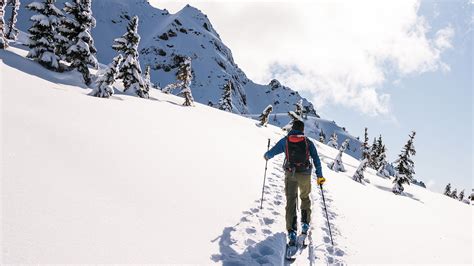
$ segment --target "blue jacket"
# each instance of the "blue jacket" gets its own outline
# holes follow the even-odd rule
[[[311,140],[307,139],[308,140],[310,156],[311,156],[316,169],[316,173],[317,177],[323,177],[322,171],[321,162],[314,144]],[[284,137],[276,143],[274,147],[272,147],[269,151],[264,154],[265,158],[270,159],[279,154],[285,152],[287,137]],[[291,130],[288,134],[288,136],[293,135],[303,135],[303,132],[296,130]]]

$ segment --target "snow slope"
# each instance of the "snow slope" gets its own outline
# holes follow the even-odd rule
[[[283,134],[279,127],[258,128],[253,120],[198,104],[194,108],[181,107],[182,98],[153,91],[151,101],[117,93],[112,99],[101,99],[88,96],[89,89],[82,87],[79,73],[53,73],[24,58],[26,51],[12,47],[0,52],[0,77],[2,96],[2,237],[2,263],[188,263],[237,265],[282,264],[285,239],[284,224],[284,182],[281,168],[282,156],[269,161],[263,210],[258,209],[265,162],[262,158],[269,137],[273,145]],[[359,162],[346,154],[342,159],[348,172],[344,173],[331,172],[325,165],[336,156],[337,150],[316,142],[323,163],[323,172],[327,179],[325,190],[335,247],[330,246],[319,190],[313,186],[313,245],[304,250],[297,260],[299,265],[337,263],[385,263],[472,264],[472,207],[417,186],[407,186],[405,197],[391,194],[391,181],[375,176],[372,170],[366,171],[367,184],[356,183],[350,178]]]

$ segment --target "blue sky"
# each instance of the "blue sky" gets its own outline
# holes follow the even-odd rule
[[[419,13],[426,18],[431,26],[435,28],[451,25],[454,29],[455,34],[452,43],[452,49],[448,49],[442,56],[444,62],[449,65],[450,71],[445,72],[441,71],[431,72],[405,77],[394,83],[387,83],[383,88],[390,93],[392,104],[392,115],[396,120],[367,116],[344,107],[331,105],[320,110],[324,116],[330,117],[350,129],[351,133],[362,136],[364,126],[368,127],[370,136],[382,134],[388,146],[390,159],[395,159],[401,148],[407,139],[408,134],[412,129],[417,132],[415,143],[417,154],[414,158],[416,165],[417,178],[430,185],[433,190],[441,192],[449,181],[455,187],[469,191],[472,186],[473,168],[473,145],[472,114],[473,102],[472,33],[472,14],[471,7],[464,1],[444,1],[440,2],[424,1],[420,7]],[[388,80],[396,80],[399,78],[391,76]]]
[[[166,1],[151,1],[155,6],[177,12],[187,3],[201,9],[208,17],[226,45],[232,50],[235,61],[252,80],[266,85],[273,77],[299,92],[313,102],[322,116],[344,126],[355,136],[363,136],[364,127],[368,127],[371,139],[382,133],[388,148],[389,160],[395,160],[412,129],[416,131],[415,145],[418,153],[414,158],[417,178],[423,181],[434,191],[441,191],[449,181],[455,187],[469,191],[472,186],[473,163],[472,118],[472,29],[474,24],[471,0],[435,1],[412,0],[396,1],[363,0],[355,1],[312,1],[296,0],[290,1],[274,0]]]

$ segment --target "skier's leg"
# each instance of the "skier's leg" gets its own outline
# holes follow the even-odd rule
[[[311,186],[311,174],[304,174],[302,173],[297,175],[299,189],[300,191],[301,207],[300,205],[301,211],[301,222],[304,223],[309,224],[311,221],[311,202],[310,198]]]
[[[286,171],[285,174],[285,183],[286,205],[286,227],[287,231],[297,230],[297,224],[296,203],[298,187],[298,184],[294,175],[290,172]]]

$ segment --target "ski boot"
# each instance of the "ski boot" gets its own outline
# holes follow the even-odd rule
[[[301,234],[302,234],[306,235],[308,232],[310,227],[308,223],[302,223],[302,230]]]
[[[297,239],[297,235],[296,231],[292,230],[288,232],[288,240],[289,238],[288,246],[295,246],[296,244]]]
[[[297,243],[297,235],[296,231],[292,230],[291,229],[288,233],[288,237],[289,241],[287,245],[286,244],[286,249],[285,256],[286,260],[290,261],[294,261],[295,259],[296,254],[298,250]]]

